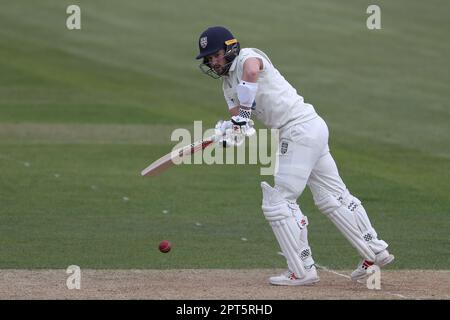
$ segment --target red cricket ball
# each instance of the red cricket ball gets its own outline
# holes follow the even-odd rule
[[[166,253],[170,251],[171,249],[171,245],[169,241],[168,240],[164,240],[159,243],[159,250],[164,253]]]

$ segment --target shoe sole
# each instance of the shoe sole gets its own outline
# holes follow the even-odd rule
[[[286,282],[280,282],[276,283],[271,281],[268,282],[272,285],[279,286],[309,286],[313,285],[321,280],[318,278],[315,279],[309,280],[310,281],[300,283]]]

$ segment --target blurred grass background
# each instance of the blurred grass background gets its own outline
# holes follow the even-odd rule
[[[450,166],[449,49],[449,1],[410,2],[406,1],[284,1],[280,3],[265,1],[137,1],[26,1],[5,2],[0,12],[0,236],[0,268],[64,268],[71,264],[94,268],[240,268],[284,267],[276,241],[260,210],[261,196],[259,182],[271,178],[260,176],[257,165],[201,165],[177,167],[154,179],[143,179],[138,173],[152,161],[171,150],[170,134],[174,128],[192,128],[193,120],[202,120],[205,129],[228,116],[219,82],[201,74],[196,60],[198,35],[209,25],[223,25],[231,29],[243,47],[257,47],[266,52],[275,65],[327,122],[330,129],[330,145],[344,181],[353,193],[362,200],[381,238],[388,242],[397,259],[393,268],[448,269],[449,261]],[[314,205],[308,190],[300,200],[301,209],[309,216],[310,241],[317,262],[334,268],[354,268],[358,255]],[[81,8],[82,29],[70,31],[66,28],[66,7],[77,3]],[[380,5],[382,29],[371,31],[366,28],[367,8],[371,3]],[[163,255],[157,251],[158,241],[168,238],[173,244],[172,253]]]

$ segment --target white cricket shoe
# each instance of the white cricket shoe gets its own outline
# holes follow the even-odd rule
[[[320,280],[317,274],[316,267],[312,266],[309,270],[306,271],[306,276],[301,279],[297,278],[293,272],[289,270],[285,272],[279,276],[270,277],[269,282],[273,285],[295,286],[304,285],[312,285]]]
[[[351,279],[354,281],[365,278],[365,277],[369,275],[367,273],[367,269],[374,264],[380,267],[382,267],[390,263],[394,260],[394,255],[390,254],[387,250],[384,250],[376,255],[375,260],[375,262],[364,259],[362,259],[358,265],[358,266],[351,274]]]

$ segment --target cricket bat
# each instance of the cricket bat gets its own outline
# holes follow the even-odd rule
[[[147,167],[141,172],[141,176],[155,176],[166,170],[172,166],[176,165],[181,163],[184,158],[193,154],[199,151],[203,150],[216,141],[217,137],[213,135],[205,139],[197,141],[187,146],[179,148],[175,150],[155,161]]]

